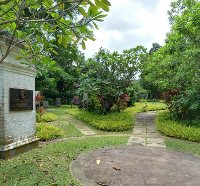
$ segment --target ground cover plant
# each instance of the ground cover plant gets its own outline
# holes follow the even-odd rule
[[[87,138],[86,137],[78,139],[72,139],[65,142],[61,142],[47,145],[40,147],[42,148],[35,149],[29,152],[7,161],[0,161],[0,185],[12,186],[15,185],[25,186],[27,185],[32,186],[36,185],[40,186],[49,185],[55,185],[62,186],[60,185],[73,186],[78,186],[80,185],[72,176],[70,172],[70,165],[73,160],[80,154],[93,149],[111,146],[125,145],[128,141],[128,137],[91,137]]]
[[[41,121],[44,121],[36,124],[36,136],[42,141],[47,141],[52,140],[58,138],[65,137],[63,138],[70,137],[75,137],[82,136],[82,133],[72,124],[67,122],[67,116],[65,112],[62,108],[53,108],[55,109],[50,109],[47,115],[47,117],[45,116],[46,112],[44,115],[46,119]],[[54,118],[53,120],[49,120],[49,116],[54,116],[50,118]],[[49,122],[50,121],[52,122]]]
[[[51,122],[55,120],[56,120],[57,117],[56,114],[52,113],[46,112],[40,116],[38,113],[36,116],[36,121],[39,122]]]
[[[159,131],[168,136],[187,140],[200,142],[200,122],[199,120],[195,121],[184,121],[175,119],[171,117],[169,111],[162,111],[164,112],[159,112],[156,120],[156,124]]]
[[[46,141],[62,137],[64,136],[64,131],[63,133],[62,129],[59,128],[54,126],[55,125],[43,123],[39,123],[38,125],[37,123],[36,130],[36,136],[39,138],[41,139],[39,140]]]
[[[65,111],[70,114],[81,120],[98,129],[108,131],[127,131],[132,129],[134,124],[134,115],[139,112],[142,112],[151,110],[161,110],[166,109],[166,105],[164,103],[158,102],[148,102],[144,103],[140,102],[142,103],[136,103],[135,106],[127,108],[119,113],[120,112],[114,112],[106,115],[102,115],[87,111],[78,109],[79,108],[69,108]]]

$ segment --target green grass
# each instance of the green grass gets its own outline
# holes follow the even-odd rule
[[[156,120],[156,124],[159,131],[164,134],[168,136],[183,139],[187,139],[185,140],[200,142],[200,127],[196,127],[188,126],[188,121],[186,122],[179,121],[174,119],[170,117],[170,115],[169,111],[162,111],[164,112],[159,112]]]
[[[197,155],[200,155],[200,143],[194,142],[183,140],[178,139],[174,139],[170,138],[172,139],[166,139],[165,142],[167,149],[174,150],[178,151],[185,152]]]
[[[100,130],[107,131],[117,132],[122,131],[128,131],[132,130],[133,127],[134,115],[139,112],[149,111],[156,110],[161,110],[166,109],[166,105],[164,103],[158,102],[148,102],[146,103],[136,103],[135,106],[127,108],[126,110],[122,111],[119,113],[116,112],[105,115],[101,115],[94,113],[86,111],[81,110],[77,108],[73,108],[65,107],[67,112],[68,113],[85,122],[93,127],[94,127]]]
[[[79,184],[72,176],[70,173],[70,165],[73,159],[74,159],[80,154],[90,150],[104,147],[113,146],[124,145],[128,142],[128,137],[94,137],[88,138],[84,137],[84,138],[73,140],[72,139],[65,142],[61,142],[53,144],[50,144],[21,155],[15,158],[11,159],[7,161],[0,161],[0,186],[11,186],[15,185],[26,186],[32,186],[36,185],[41,186],[50,186],[54,185],[63,186],[63,185],[70,186],[78,186]]]

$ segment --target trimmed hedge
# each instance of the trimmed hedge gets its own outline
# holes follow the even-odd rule
[[[82,110],[75,108],[70,109],[70,108],[67,109],[67,113],[68,113],[83,121],[92,126],[100,130],[106,131],[117,132],[124,131],[128,131],[132,129],[134,124],[134,115],[139,112],[142,112],[150,110],[157,110],[166,109],[166,105],[163,103],[153,102],[149,102],[147,103],[136,103],[135,106],[131,107],[128,108],[123,111],[119,112],[121,113],[116,112],[105,115],[100,115],[95,113]]]
[[[40,123],[36,125],[36,135],[39,139],[40,138],[41,141],[46,141],[58,138],[64,136],[64,132],[61,129],[47,123]]]
[[[185,123],[176,120],[170,117],[170,115],[169,111],[162,111],[164,112],[159,112],[156,120],[156,124],[159,131],[164,134],[170,137],[174,137],[176,138],[190,140],[188,141],[200,142],[200,128],[196,127],[186,126]]]

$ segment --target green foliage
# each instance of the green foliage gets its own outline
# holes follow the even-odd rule
[[[126,92],[130,95],[131,101],[130,99],[131,104],[135,104],[133,103],[138,102],[142,99],[146,99],[150,96],[147,95],[149,94],[148,90],[144,89],[144,88],[141,84],[140,80],[135,80],[137,81],[133,81],[126,90],[128,91]]]
[[[182,122],[178,120],[176,120],[171,117],[169,112],[165,111],[166,112],[160,112],[158,115],[156,123],[158,130],[164,134],[168,136],[183,139],[187,139],[187,140],[200,142],[200,130],[199,125],[200,127],[200,120],[198,125],[198,127],[191,126],[190,127],[189,122]],[[194,125],[194,121],[190,123],[193,125]]]
[[[110,112],[112,107],[115,105],[119,111],[127,104],[129,97],[127,94],[127,88],[135,78],[138,71],[139,65],[139,61],[143,59],[147,50],[143,46],[139,46],[128,50],[124,50],[121,54],[117,52],[112,53],[107,50],[101,48],[99,52],[95,55],[93,59],[89,59],[83,67],[81,71],[82,73],[82,77],[80,80],[79,94],[81,98],[84,92],[88,93],[89,97],[90,104],[89,105],[92,109],[88,108],[91,110],[106,114]],[[98,107],[101,106],[101,108]]]
[[[176,118],[189,119],[200,119],[200,87],[200,65],[199,61],[200,49],[199,40],[200,42],[200,36],[199,32],[200,28],[199,20],[200,16],[200,2],[195,0],[179,0],[172,3],[172,8],[169,13],[172,26],[171,30],[167,37],[165,46],[164,46],[153,53],[148,55],[148,58],[146,62],[142,64],[142,77],[144,84],[148,85],[153,89],[158,90],[159,94],[163,93],[168,94],[167,97],[171,97],[168,103],[169,108],[171,112]]]
[[[93,4],[93,0],[61,1],[54,1],[50,0],[40,1],[12,1],[8,0],[1,3],[0,10],[0,28],[1,34],[5,36],[8,34],[10,38],[8,50],[2,56],[1,63],[10,52],[11,44],[20,45],[23,41],[24,45],[18,58],[25,57],[28,61],[28,63],[45,66],[53,66],[55,62],[53,62],[50,53],[58,54],[55,49],[55,41],[66,48],[68,44],[73,44],[82,43],[82,47],[85,49],[85,43],[88,39],[93,40],[93,29],[97,28],[97,22],[102,21],[105,16],[104,11],[108,12],[110,4],[107,0],[96,0]],[[12,40],[17,37],[16,41]],[[31,56],[32,60],[29,60]]]
[[[57,118],[56,114],[48,112],[45,112],[44,114],[40,116],[37,112],[36,117],[36,121],[39,122],[51,122],[57,119]]]
[[[39,123],[38,125],[37,123],[36,130],[36,136],[39,138],[41,139],[39,140],[46,141],[62,137],[64,134],[62,130],[50,124],[46,123]]]
[[[132,129],[134,124],[133,121],[134,116],[136,113],[151,110],[161,110],[166,108],[166,105],[162,103],[153,103],[149,102],[147,103],[136,103],[134,107],[130,107],[120,112],[110,113],[106,115],[102,115],[78,109],[78,108],[67,109],[67,113],[69,113],[81,120],[98,129],[106,131],[118,131],[116,132],[123,131],[127,131]]]
[[[31,186],[36,185],[67,185],[80,186],[80,185],[71,174],[70,170],[71,162],[75,159],[81,154],[85,152],[104,147],[124,145],[128,142],[128,137],[91,137],[89,138],[85,138],[68,140],[65,142],[55,143],[43,146],[42,147],[23,154],[15,158],[11,159],[7,161],[1,161],[0,172],[0,185],[4,185],[9,186],[17,184],[22,186],[23,185],[27,185]]]
[[[78,49],[79,48],[70,44],[65,48],[61,45],[59,45],[56,41],[55,44],[58,47],[54,47],[58,55],[51,53],[52,58],[57,62],[57,64],[54,68],[41,70],[37,73],[36,80],[36,90],[40,90],[43,94],[45,96],[45,100],[49,100],[50,99],[54,100],[53,105],[57,97],[61,98],[62,103],[65,104],[69,104],[72,98],[75,94],[76,89],[77,89],[76,85],[78,82],[80,78],[80,69],[82,65],[85,61],[84,56]]]
[[[152,111],[165,110],[167,109],[167,105],[165,103],[159,102],[145,102],[143,103],[144,105],[141,111],[142,112]]]

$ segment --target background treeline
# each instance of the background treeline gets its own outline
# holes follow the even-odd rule
[[[171,114],[175,117],[185,119],[200,119],[200,2],[196,0],[179,0],[171,3],[171,9],[168,13],[171,26],[171,30],[167,35],[165,45],[161,46],[157,43],[153,43],[152,48],[148,51],[142,46],[138,46],[134,48],[126,50],[122,52],[111,52],[105,49],[102,49],[90,59],[86,60],[81,52],[77,48],[72,45],[63,49],[60,45],[56,51],[58,55],[52,54],[52,58],[56,61],[58,65],[50,70],[38,74],[36,84],[38,90],[42,91],[45,97],[52,100],[56,97],[62,97],[64,102],[72,100],[81,107],[85,105],[82,101],[84,92],[88,97],[87,109],[100,113],[107,113],[111,111],[119,111],[129,105],[140,99],[164,99],[168,105]]]

